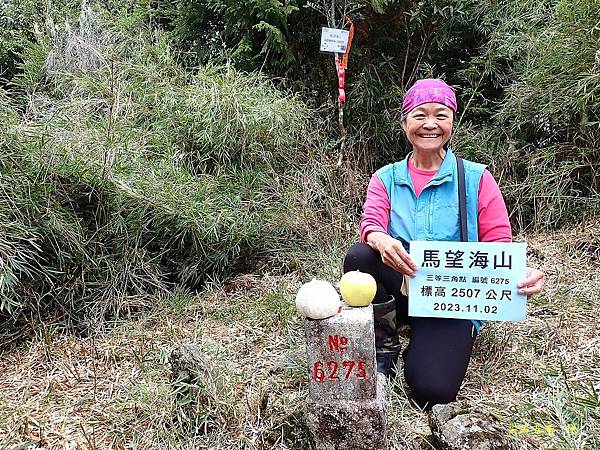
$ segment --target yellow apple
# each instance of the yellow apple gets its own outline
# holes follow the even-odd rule
[[[358,271],[349,271],[342,276],[339,283],[339,288],[343,299],[348,305],[360,307],[369,305],[372,301],[376,293],[377,287],[375,279],[369,274]]]

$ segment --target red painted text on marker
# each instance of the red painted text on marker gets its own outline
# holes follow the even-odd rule
[[[324,362],[322,361],[316,361],[313,366],[312,377],[316,382],[335,381],[342,381],[350,379],[351,377],[364,380],[367,376],[365,366],[365,361],[346,360],[341,363],[333,360]]]

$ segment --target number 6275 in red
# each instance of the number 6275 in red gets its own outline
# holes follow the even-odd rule
[[[366,374],[365,361],[345,360],[340,363],[332,360],[326,362],[316,361],[313,366],[312,379],[318,382],[324,382],[325,380],[334,381],[347,380],[352,376],[358,379],[366,379]]]

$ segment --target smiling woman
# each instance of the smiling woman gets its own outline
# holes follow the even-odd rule
[[[409,141],[418,154],[425,156],[430,155],[433,159],[443,158],[442,154],[444,144],[449,141],[452,129],[453,121],[453,111],[446,106],[436,103],[427,103],[413,109],[405,118],[402,122],[403,128]],[[434,169],[435,164],[431,167],[424,167],[414,166],[420,169]]]
[[[458,207],[458,160],[449,146],[457,105],[454,90],[441,79],[418,80],[407,92],[403,100],[402,126],[413,149],[404,160],[383,167],[374,174],[369,184],[360,225],[361,242],[350,249],[344,261],[344,272],[358,270],[372,274],[377,282],[377,291],[373,302],[378,371],[393,376],[400,351],[396,320],[411,325],[410,343],[402,353],[405,377],[415,401],[420,407],[430,408],[435,404],[454,401],[467,369],[474,341],[483,322],[458,319],[409,317],[407,292],[402,287],[406,276],[415,276],[417,266],[409,254],[409,242],[415,240],[461,241]],[[498,185],[484,165],[462,159],[465,181],[467,220],[467,240],[486,242],[511,242],[511,229],[505,204]],[[531,295],[540,291],[543,283],[543,273],[529,268],[527,278],[520,283],[520,294]]]

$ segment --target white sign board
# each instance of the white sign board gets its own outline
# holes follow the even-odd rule
[[[342,53],[346,52],[349,35],[349,31],[340,29],[336,29],[323,27],[322,29],[320,50],[324,52]]]
[[[416,276],[409,280],[409,316],[454,318],[480,320],[509,321],[524,321],[526,316],[526,296],[517,293],[517,282],[526,276],[526,243],[449,242],[445,241],[410,241],[410,254],[418,267]]]

